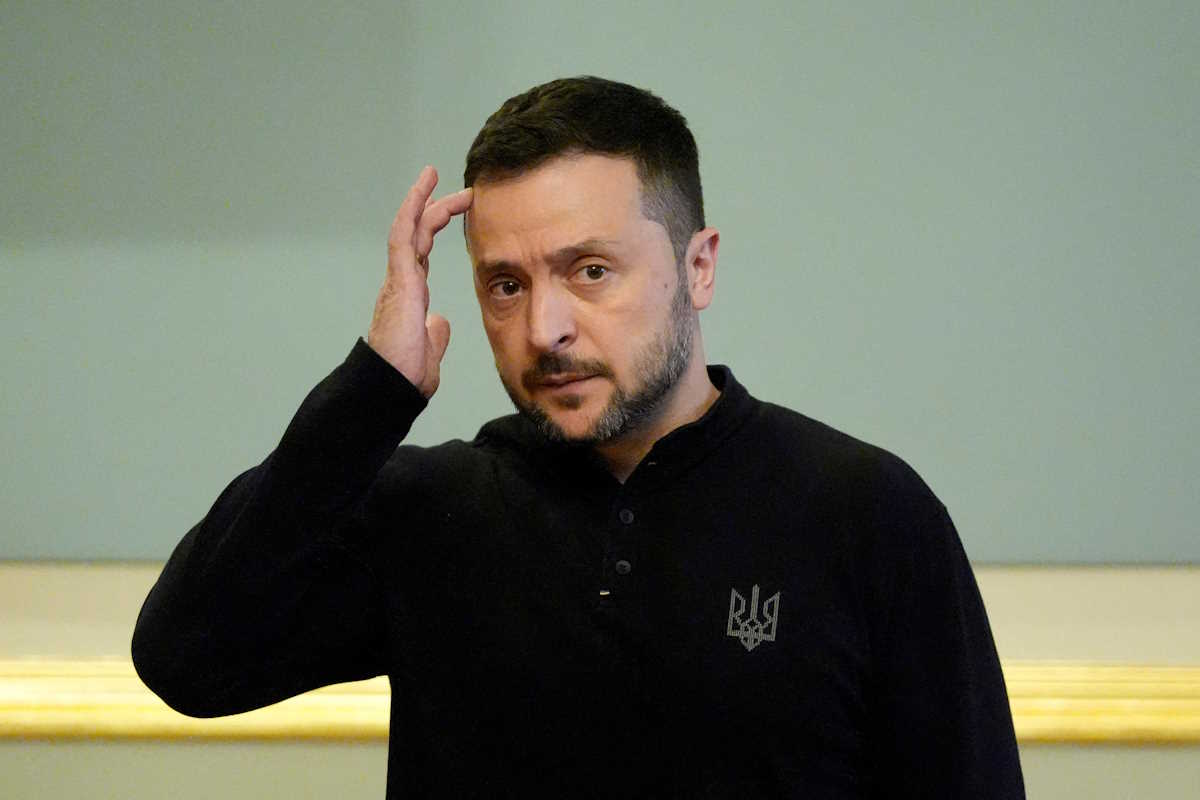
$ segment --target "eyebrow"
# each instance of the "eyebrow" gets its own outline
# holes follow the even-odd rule
[[[561,248],[550,253],[546,259],[552,264],[570,263],[584,255],[593,254],[609,255],[613,247],[620,243],[614,240],[590,238]],[[487,276],[499,272],[510,271],[520,267],[516,263],[504,260],[484,260],[477,263],[476,270],[481,276]]]

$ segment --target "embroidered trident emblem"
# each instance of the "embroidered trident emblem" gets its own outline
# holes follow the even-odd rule
[[[727,636],[738,639],[748,652],[764,641],[775,641],[780,599],[780,591],[764,601],[762,608],[764,619],[758,620],[759,587],[756,583],[752,588],[749,612],[747,609],[747,600],[735,589],[731,589],[729,613],[727,625]]]

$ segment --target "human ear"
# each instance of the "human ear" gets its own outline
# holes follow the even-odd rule
[[[686,276],[693,307],[698,311],[707,308],[712,301],[715,285],[715,272],[717,263],[719,244],[719,232],[714,228],[709,227],[696,232],[691,237],[685,255]]]

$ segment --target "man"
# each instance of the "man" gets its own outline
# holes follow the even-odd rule
[[[202,716],[243,712],[325,684],[387,674],[393,684],[388,797],[1022,797],[1023,788],[1006,694],[988,624],[966,557],[944,507],[900,459],[785,409],[753,399],[725,367],[707,367],[697,315],[712,299],[720,236],[704,224],[696,146],[682,116],[647,92],[601,79],[554,80],[506,102],[486,123],[468,153],[464,190],[432,201],[436,172],[424,169],[398,212],[390,234],[387,272],[367,338],[306,398],[273,454],[230,484],[204,519],[179,544],[143,608],[133,640],[134,661],[146,684],[181,712]],[[398,445],[437,387],[449,323],[428,313],[427,269],[434,235],[462,213],[477,295],[500,378],[520,413],[485,424],[473,441],[423,448]]]

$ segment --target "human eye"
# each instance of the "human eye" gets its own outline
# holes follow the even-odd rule
[[[488,292],[493,298],[503,300],[511,298],[520,293],[521,287],[519,282],[511,278],[502,278],[492,281],[488,286]]]
[[[576,273],[583,282],[593,283],[601,281],[609,272],[609,268],[601,264],[594,263],[583,266]]]

